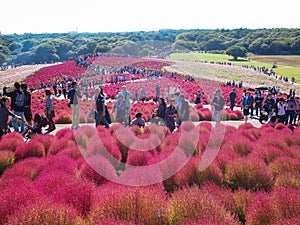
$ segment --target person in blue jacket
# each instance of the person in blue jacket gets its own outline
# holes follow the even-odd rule
[[[245,96],[243,96],[242,103],[243,112],[244,116],[245,123],[247,122],[250,108],[251,108],[252,102],[252,100],[250,92],[247,91],[245,94]]]

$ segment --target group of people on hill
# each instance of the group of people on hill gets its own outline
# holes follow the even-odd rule
[[[1,96],[0,119],[0,136],[11,131],[8,126],[8,120],[9,116],[12,116],[12,125],[15,132],[23,133],[26,131],[25,126],[26,125],[31,128],[35,126],[38,122],[35,115],[34,119],[33,117],[31,109],[31,93],[28,89],[27,83],[20,84],[19,82],[15,82],[13,88],[4,87]],[[45,93],[47,97],[45,101],[45,113],[48,120],[48,124],[49,126],[47,130],[50,132],[55,130],[55,125],[53,120],[54,114],[53,102],[51,96],[50,90],[46,90]],[[10,107],[8,104],[10,101]]]
[[[249,115],[253,118],[254,112],[254,107],[256,112],[256,116],[260,116],[260,120],[264,119],[270,121],[272,117],[272,124],[276,122],[280,122],[286,125],[290,124],[296,126],[298,121],[300,120],[300,110],[299,97],[295,97],[295,92],[291,91],[287,98],[277,97],[277,95],[270,92],[267,94],[266,98],[263,97],[260,91],[256,91],[253,96],[250,92],[245,90],[242,99],[242,108],[245,120],[246,123]]]

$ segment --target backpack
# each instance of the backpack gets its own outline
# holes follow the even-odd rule
[[[15,105],[19,107],[23,107],[24,105],[25,97],[23,91],[21,94],[17,92],[16,101],[15,100]]]

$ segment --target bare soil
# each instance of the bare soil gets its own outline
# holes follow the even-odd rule
[[[300,56],[298,55],[287,56],[283,55],[271,55],[267,56],[263,55],[255,55],[248,57],[251,61],[263,62],[270,63],[275,63],[281,65],[288,66],[292,66],[299,67],[300,65]]]

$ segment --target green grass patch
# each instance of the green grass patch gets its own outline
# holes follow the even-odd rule
[[[244,58],[240,58],[236,61],[233,60],[233,57],[229,56],[225,54],[213,54],[198,52],[191,52],[189,53],[174,53],[170,55],[169,59],[174,60],[198,61],[205,62],[223,62],[230,63],[237,66],[246,66],[246,65],[250,67],[265,67],[269,69],[271,69],[273,65],[272,63],[264,62],[248,61]],[[290,81],[291,77],[295,77],[297,83],[300,83],[300,67],[290,66],[286,66],[277,64],[277,68],[274,69],[275,73],[279,75],[280,76],[286,77],[287,76]]]

